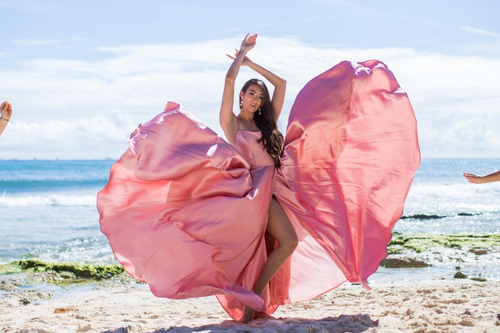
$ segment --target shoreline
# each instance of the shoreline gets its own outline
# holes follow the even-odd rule
[[[500,330],[500,266],[494,267],[500,259],[500,235],[459,235],[395,233],[388,247],[389,256],[381,264],[381,268],[368,280],[373,291],[366,291],[358,285],[346,284],[316,299],[280,307],[270,319],[253,321],[247,325],[236,323],[228,316],[214,297],[178,300],[154,297],[146,284],[139,283],[125,273],[120,265],[48,262],[30,259],[0,265],[0,302],[3,306],[0,321],[1,332],[112,332],[116,333],[135,332],[178,332],[183,333],[199,331],[210,332],[371,332],[487,332]],[[466,273],[465,277],[453,278],[457,272]],[[481,269],[473,270],[480,263]]]
[[[466,274],[461,278],[473,278],[481,280],[500,280],[500,234],[473,234],[469,233],[459,234],[407,233],[394,232],[392,238],[387,247],[388,256],[380,262],[380,268],[368,279],[377,283],[381,280],[397,280],[403,278],[413,280],[438,279],[442,278],[451,279],[458,272]],[[22,259],[6,262],[0,264],[0,284],[6,278],[17,274],[24,276],[23,281],[17,281],[14,285],[28,287],[34,283],[43,282],[58,284],[71,284],[81,282],[118,279],[126,280],[128,276],[121,265],[115,259],[109,262],[75,262],[59,260]],[[32,281],[26,281],[30,276]],[[112,257],[111,248],[109,251]]]
[[[279,307],[271,319],[255,320],[246,325],[234,322],[225,312],[214,297],[210,297],[182,300],[173,300],[155,297],[146,284],[97,284],[85,290],[70,292],[58,297],[50,297],[49,293],[30,290],[22,290],[0,293],[0,301],[4,304],[0,324],[4,332],[19,332],[25,330],[36,332],[178,332],[184,333],[197,331],[214,332],[305,332],[408,332],[448,331],[453,332],[487,332],[500,329],[500,303],[497,296],[500,292],[500,281],[488,281],[456,280],[433,280],[408,283],[386,283],[375,286],[372,291],[366,291],[358,285],[346,284],[316,299]],[[26,303],[27,294],[32,298]]]

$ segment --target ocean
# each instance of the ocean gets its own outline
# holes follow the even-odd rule
[[[107,182],[113,160],[0,160],[0,264],[5,264],[16,260],[36,258],[44,261],[112,264],[116,263],[106,238],[100,231],[96,206],[96,194]],[[500,169],[500,159],[424,159],[416,175],[406,202],[403,216],[393,231],[400,233],[489,235],[500,234],[500,182],[480,185],[468,183],[461,174],[468,172],[484,175]],[[433,266],[420,269],[393,269],[381,267],[370,280],[375,283],[386,280],[402,280],[437,278],[447,277],[460,267],[470,275],[500,280],[500,248],[481,256],[451,248],[438,248],[419,254]]]

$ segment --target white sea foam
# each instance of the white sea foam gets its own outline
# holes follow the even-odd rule
[[[5,195],[0,196],[0,207],[35,207],[64,206],[68,207],[73,206],[81,207],[96,206],[96,194],[79,194],[73,193],[69,194],[57,193],[40,193],[42,194],[20,195]]]
[[[466,184],[443,184],[417,183],[412,186],[405,205],[405,215],[423,214],[454,215],[460,213],[464,213],[475,214],[491,212],[500,212],[500,202],[498,198],[500,195],[500,184],[476,185]]]
[[[34,257],[43,261],[54,262],[70,262],[93,263],[116,264],[117,262],[105,237],[103,235],[99,237],[81,238],[74,239],[58,244],[44,245],[36,247],[34,250],[30,251],[30,256]]]

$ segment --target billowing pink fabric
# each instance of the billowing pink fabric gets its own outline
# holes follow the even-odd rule
[[[237,137],[237,143],[249,141],[255,147],[251,163],[237,150],[196,120],[178,104],[169,102],[165,111],[150,121],[143,124],[131,135],[130,147],[112,168],[108,184],[98,195],[98,207],[102,232],[108,237],[115,255],[129,274],[148,283],[154,295],[176,299],[221,294],[231,295],[243,302],[257,308],[263,308],[263,300],[250,291],[257,275],[266,259],[264,235],[275,176],[275,169],[271,159],[257,143],[260,133],[240,132]]]
[[[400,88],[394,76],[382,62],[374,60],[356,64],[344,61],[310,81],[299,93],[292,108],[287,129],[281,169],[278,173],[274,194],[279,200],[297,231],[300,241],[289,265],[284,268],[282,274],[290,275],[289,302],[307,299],[325,292],[345,282],[360,283],[367,288],[367,278],[377,270],[381,260],[387,256],[387,245],[391,238],[391,230],[402,215],[404,203],[420,159],[415,117],[407,96]]]
[[[358,282],[367,287],[367,278],[377,270],[380,262],[387,254],[386,247],[391,237],[391,230],[402,214],[404,202],[420,159],[414,115],[406,94],[401,90],[395,78],[383,63],[373,60],[357,64],[343,62],[310,81],[299,94],[292,108],[287,129],[281,169],[276,172],[272,160],[259,143],[260,132],[239,131],[234,148],[194,118],[178,104],[169,102],[165,111],[150,121],[143,124],[131,135],[129,150],[112,167],[109,183],[98,195],[101,229],[108,238],[116,257],[131,275],[148,283],[154,295],[178,299],[216,294],[224,309],[235,319],[240,320],[244,303],[270,314],[281,304],[317,297],[347,281]],[[250,291],[266,259],[265,232],[270,199],[275,194],[291,221],[299,238],[299,245],[293,255],[273,279],[261,298]]]

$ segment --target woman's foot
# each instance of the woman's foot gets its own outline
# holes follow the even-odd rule
[[[264,312],[256,311],[254,315],[254,319],[258,319],[265,320],[274,319],[276,318]]]
[[[244,307],[243,314],[241,321],[243,323],[247,323],[251,321],[253,319],[255,311],[251,308],[249,306],[245,305]]]

